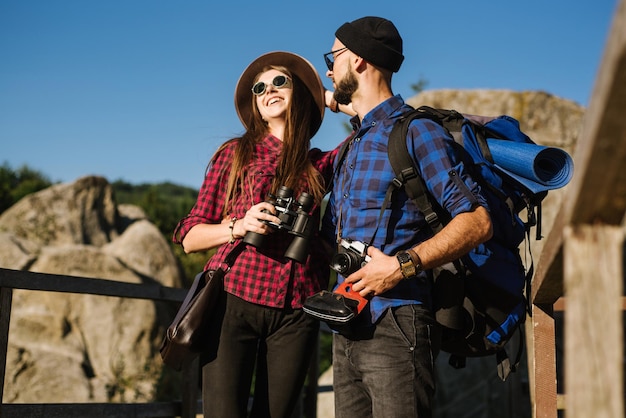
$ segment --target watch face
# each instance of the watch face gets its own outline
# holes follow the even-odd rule
[[[400,264],[401,271],[404,277],[407,278],[412,276],[416,274],[416,270],[411,257],[407,252],[401,252],[396,255]]]

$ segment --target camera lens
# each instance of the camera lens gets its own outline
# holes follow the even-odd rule
[[[339,253],[335,255],[331,261],[330,267],[341,275],[346,276],[358,270],[361,266],[361,257],[353,253],[348,252],[346,253]]]

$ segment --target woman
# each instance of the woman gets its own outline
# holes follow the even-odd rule
[[[310,218],[318,225],[319,207],[332,172],[332,164],[336,151],[324,153],[317,149],[310,149],[310,140],[321,124],[325,106],[323,85],[314,67],[302,57],[286,52],[272,52],[259,57],[246,68],[238,82],[235,94],[235,108],[246,130],[244,134],[223,144],[212,158],[196,203],[189,215],[179,222],[173,240],[181,245],[186,253],[216,248],[216,252],[204,269],[214,269],[223,264],[225,257],[235,248],[240,252],[224,280],[225,295],[220,302],[220,314],[207,334],[215,349],[203,355],[203,393],[204,417],[246,417],[253,376],[255,381],[251,417],[290,417],[297,402],[317,339],[319,323],[301,310],[305,298],[328,286],[328,256],[319,245],[311,245],[300,263],[285,256],[295,236],[277,216],[284,213],[268,200],[268,196],[277,194],[282,185],[293,190],[293,201],[306,192],[315,199]],[[259,234],[264,238],[255,245],[239,244],[242,239]],[[310,240],[315,240],[318,228],[314,227]]]

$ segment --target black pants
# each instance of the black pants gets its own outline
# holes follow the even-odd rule
[[[205,418],[213,417],[226,418],[246,417],[255,365],[256,371],[251,417],[290,418],[298,400],[318,338],[319,322],[305,314],[302,310],[268,308],[247,302],[227,293],[221,302],[223,322],[218,316],[210,334],[211,341],[218,341],[215,353],[207,353],[202,371],[203,379],[203,409]]]
[[[439,349],[439,327],[435,325],[432,313],[420,305],[407,305],[387,310],[375,327],[346,336],[339,334],[334,334],[333,347],[333,362],[335,405],[335,417],[340,418],[394,418],[399,417],[428,418],[432,416],[432,405],[435,389],[434,367],[435,359]]]

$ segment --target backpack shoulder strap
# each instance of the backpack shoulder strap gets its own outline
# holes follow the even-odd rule
[[[427,117],[418,109],[408,113],[397,121],[394,125],[388,141],[388,156],[393,169],[396,176],[393,181],[392,186],[397,189],[404,185],[407,195],[415,202],[419,209],[424,215],[426,220],[435,234],[443,228],[441,222],[431,203],[427,189],[424,181],[419,174],[414,161],[407,147],[407,136],[410,123],[416,118]]]
[[[334,179],[341,166],[346,155],[348,149],[353,138],[356,133],[356,130],[342,143],[335,158],[337,162],[334,170],[330,180],[326,186],[325,192],[328,193],[332,190]]]

